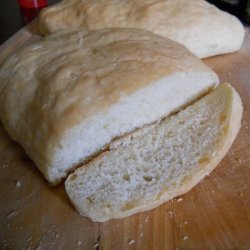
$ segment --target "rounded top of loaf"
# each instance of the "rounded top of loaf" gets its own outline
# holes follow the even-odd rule
[[[66,31],[51,35],[40,41],[28,47],[22,49],[8,59],[2,66],[0,73],[1,80],[0,91],[9,94],[0,98],[0,104],[10,106],[3,111],[5,119],[13,119],[13,116],[22,113],[23,119],[30,120],[35,123],[41,120],[53,127],[53,131],[63,132],[65,128],[76,125],[80,121],[93,115],[102,112],[113,104],[124,98],[164,77],[175,73],[200,72],[212,72],[183,46],[168,39],[144,30],[136,29],[106,29],[94,31],[87,31],[82,29],[75,31]],[[11,113],[7,110],[20,110],[20,112]],[[10,95],[20,96],[14,100]]]

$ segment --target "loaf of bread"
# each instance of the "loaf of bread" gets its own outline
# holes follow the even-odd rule
[[[73,204],[79,212],[95,221],[102,222],[114,218],[119,218],[131,215],[138,212],[151,209],[174,197],[187,192],[214,169],[227,152],[235,138],[240,127],[242,114],[242,104],[238,95],[229,84],[221,84],[217,89],[184,110],[159,122],[139,130],[116,142],[111,149],[77,170],[67,178],[65,184],[67,192]]]
[[[201,58],[237,51],[240,47],[242,43],[244,35],[244,30],[242,25],[239,20],[233,16],[220,10],[214,6],[203,0],[166,0],[162,1],[154,0],[124,0],[120,1],[116,0],[88,1],[90,0],[63,0],[60,3],[42,10],[39,19],[39,26],[42,33],[46,34],[65,29],[79,28],[80,27],[92,30],[103,28],[119,27],[142,28],[169,38],[183,44],[196,55]]]
[[[104,149],[111,140],[146,124],[151,123],[177,110],[195,100],[217,85],[218,79],[215,73],[206,66],[182,45],[147,31],[134,29],[104,29],[95,31],[80,30],[63,32],[52,35],[30,46],[20,50],[5,61],[0,70],[0,117],[6,129],[14,140],[19,142],[36,165],[51,184],[56,184],[78,165]]]

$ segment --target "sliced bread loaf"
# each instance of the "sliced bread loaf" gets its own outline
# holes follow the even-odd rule
[[[6,129],[15,141],[19,142],[33,161],[51,184],[56,184],[78,165],[99,152],[114,138],[161,118],[195,100],[219,83],[216,74],[180,44],[147,31],[134,29],[104,29],[95,31],[80,30],[63,32],[52,35],[30,46],[20,50],[5,61],[0,70],[0,117]]]
[[[73,204],[79,212],[95,221],[103,222],[113,218],[119,218],[131,215],[135,213],[153,208],[176,196],[187,192],[214,169],[228,151],[240,128],[242,113],[242,104],[237,92],[228,84],[221,84],[217,89],[185,109],[159,122],[139,130],[112,144],[111,149],[77,170],[67,178],[65,184],[66,190]]]

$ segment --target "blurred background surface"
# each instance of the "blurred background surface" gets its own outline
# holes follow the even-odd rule
[[[24,26],[27,21],[27,17],[23,11],[21,11],[18,0],[5,0],[0,0],[0,45],[4,42],[16,32]],[[242,20],[245,24],[250,24],[250,0],[209,0],[207,1],[216,5],[220,8],[229,12],[235,15]],[[61,0],[47,0],[48,5],[51,5]],[[248,11],[246,10],[248,5]],[[26,1],[24,0],[19,0],[20,1]]]
[[[25,25],[25,18],[19,4],[18,0],[0,0],[0,45]],[[47,0],[48,5],[51,5],[57,2],[59,2],[59,0]]]

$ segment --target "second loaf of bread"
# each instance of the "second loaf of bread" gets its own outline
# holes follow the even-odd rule
[[[200,58],[237,51],[241,46],[244,36],[244,30],[243,26],[237,18],[230,14],[221,10],[204,0],[166,0],[162,1],[154,0],[104,0],[100,1],[78,0],[65,0],[53,6],[43,9],[39,17],[40,30],[45,34],[55,32],[59,30],[77,28],[84,28],[92,30],[115,27],[124,28],[128,27],[133,28],[142,28],[171,39],[184,45]]]

